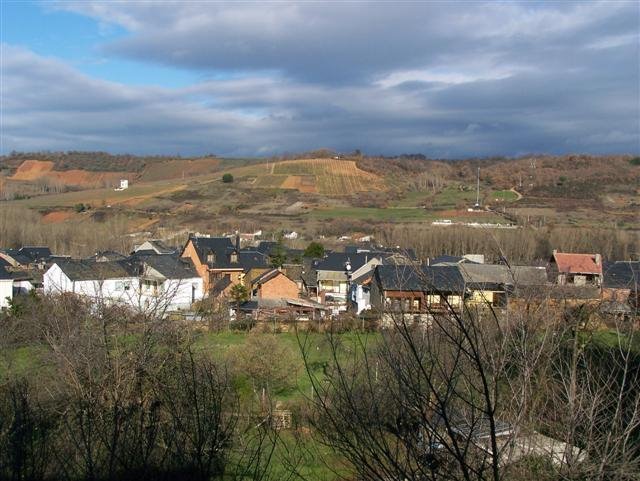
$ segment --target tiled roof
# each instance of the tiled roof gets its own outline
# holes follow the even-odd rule
[[[55,262],[71,281],[88,281],[92,280],[101,281],[109,279],[114,279],[132,277],[137,276],[137,270],[135,265],[127,260],[103,262],[97,262],[86,260],[75,260],[68,259]]]
[[[12,278],[12,277],[7,270],[3,267],[5,266],[0,265],[0,280],[11,280]]]
[[[564,273],[593,274],[602,274],[602,263],[597,261],[597,254],[566,253],[554,252],[553,257],[557,265],[559,272]]]
[[[28,257],[34,261],[43,260],[48,260],[52,255],[50,248],[45,246],[24,246],[18,250],[18,253],[24,255]]]
[[[231,263],[230,256],[236,250],[230,238],[226,237],[191,237],[190,239],[193,244],[199,259],[202,264],[207,264],[207,256],[211,253],[215,254],[215,261],[211,265],[212,268],[227,269],[241,268],[240,263]]]
[[[434,291],[439,292],[463,292],[465,288],[465,282],[457,266],[421,266],[399,265],[376,266],[375,273],[376,279],[384,290],[430,292]]]
[[[333,252],[328,254],[323,258],[314,261],[312,265],[315,270],[320,271],[333,271],[346,272],[346,266],[347,262],[351,265],[351,272],[355,271],[372,259],[380,256],[372,253],[349,253]]]
[[[178,257],[173,255],[163,254],[154,254],[156,255],[142,256],[135,257],[142,262],[155,270],[167,279],[187,279],[199,277],[199,276],[195,269],[191,260]]]

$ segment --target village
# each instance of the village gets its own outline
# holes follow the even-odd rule
[[[160,240],[148,240],[138,245],[130,253],[98,252],[87,258],[76,258],[53,252],[46,246],[27,246],[0,250],[0,309],[7,309],[21,296],[31,294],[83,296],[96,303],[124,306],[136,312],[196,321],[209,317],[214,312],[231,322],[251,321],[322,322],[353,317],[368,321],[379,327],[390,327],[399,315],[406,322],[427,323],[433,315],[473,308],[489,309],[499,314],[531,304],[550,302],[559,307],[590,305],[606,320],[637,320],[639,261],[604,260],[599,253],[570,253],[553,251],[547,260],[536,265],[511,265],[506,258],[499,263],[486,263],[483,253],[472,253],[462,256],[443,255],[420,260],[412,250],[376,245],[371,239],[336,250],[326,250],[319,242],[311,242],[306,250],[286,247],[282,240],[268,241],[237,234],[217,237],[191,233],[183,246],[170,246]]]

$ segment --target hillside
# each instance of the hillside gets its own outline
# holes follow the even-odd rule
[[[354,160],[324,159],[298,159],[273,162],[269,162],[252,166],[227,170],[235,177],[248,182],[255,188],[270,188],[293,189],[305,193],[316,193],[329,196],[340,196],[360,192],[369,192],[382,191],[386,188],[384,179],[380,176],[360,169]]]
[[[454,222],[513,223],[536,226],[553,225],[639,229],[640,169],[628,156],[593,157],[589,156],[470,160],[448,162],[417,158],[387,158],[354,156],[345,158],[323,157],[279,160],[203,158],[193,159],[157,158],[139,171],[96,170],[103,161],[102,157],[88,169],[59,170],[56,161],[28,158],[0,175],[0,198],[15,200],[4,205],[22,205],[41,212],[46,222],[81,222],[85,219],[106,219],[118,215],[127,215],[132,229],[198,229],[203,231],[274,226],[302,231],[343,231],[347,229],[366,232],[385,224],[422,224],[444,219]],[[478,166],[480,170],[480,200],[483,210],[468,212],[476,200],[476,175]],[[113,188],[122,177],[131,180],[129,189],[117,192]],[[233,174],[234,182],[227,184],[220,181],[224,173]],[[76,209],[86,210],[78,215]]]

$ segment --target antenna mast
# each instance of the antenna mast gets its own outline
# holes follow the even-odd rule
[[[479,207],[480,205],[479,201],[480,187],[480,167],[478,167],[477,170],[477,192],[476,203],[476,207]]]

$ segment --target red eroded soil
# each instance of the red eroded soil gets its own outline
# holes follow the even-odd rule
[[[45,223],[56,223],[63,222],[73,217],[75,215],[71,212],[67,211],[53,211],[43,216],[42,221]]]
[[[26,160],[20,165],[15,173],[11,178],[14,180],[22,180],[27,181],[34,180],[53,170],[54,163],[50,161]]]
[[[20,165],[14,175],[10,178],[14,180],[29,181],[44,180],[65,185],[70,185],[89,188],[100,187],[109,187],[116,184],[121,179],[127,179],[132,180],[132,173],[124,172],[99,172],[76,169],[64,171],[53,171],[54,163],[50,161],[27,160]]]

